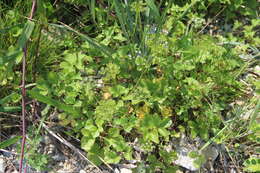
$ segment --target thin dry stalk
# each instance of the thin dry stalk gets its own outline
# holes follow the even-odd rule
[[[70,143],[65,139],[57,134],[51,130],[50,129],[48,126],[43,123],[43,125],[42,125],[45,130],[51,135],[54,137],[63,144],[70,148],[72,150],[76,153],[83,158],[92,165],[101,173],[102,173],[102,172],[99,167],[98,167],[85,156],[80,150]]]
[[[27,48],[27,44],[25,44],[25,47],[23,49],[24,57],[23,55],[22,66],[22,86],[21,84],[22,92],[22,141],[21,152],[21,156],[19,168],[19,173],[22,173],[23,166],[24,152],[25,145],[26,139],[26,124],[25,120],[26,112],[25,106],[26,106],[25,100],[26,96],[25,79],[26,73],[26,66]],[[36,4],[36,0],[33,0],[31,11],[29,19],[32,19],[35,10]],[[26,168],[25,171],[26,173]]]

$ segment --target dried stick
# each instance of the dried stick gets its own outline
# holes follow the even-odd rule
[[[213,18],[209,20],[206,24],[198,33],[199,35],[211,22],[223,12],[226,7],[226,6],[222,8]]]
[[[92,165],[101,173],[102,173],[102,172],[99,167],[98,167],[85,156],[82,152],[73,145],[66,140],[62,137],[57,134],[51,130],[50,129],[50,128],[43,123],[42,125],[45,130],[51,135],[57,139],[59,141],[65,145],[78,154],[88,162]]]
[[[23,49],[23,53],[22,68],[22,86],[21,84],[22,92],[22,138],[21,155],[19,169],[19,173],[22,173],[23,166],[24,152],[25,145],[26,139],[26,124],[25,120],[26,112],[25,106],[26,106],[25,100],[26,96],[25,79],[26,73],[26,66],[27,48],[27,44],[25,44],[25,47]],[[35,9],[36,4],[36,0],[33,0],[31,11],[29,19],[32,19]]]

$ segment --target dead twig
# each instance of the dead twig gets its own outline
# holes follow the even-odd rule
[[[57,134],[51,130],[50,129],[50,128],[43,123],[43,125],[42,125],[45,130],[51,135],[54,137],[63,144],[70,148],[72,150],[76,153],[83,158],[92,165],[101,173],[102,173],[102,172],[98,166],[97,166],[86,157],[81,150],[80,150],[70,143],[65,139]]]
[[[223,12],[226,7],[226,6],[222,8],[213,18],[209,20],[206,24],[198,33],[199,34],[210,24],[213,20]]]

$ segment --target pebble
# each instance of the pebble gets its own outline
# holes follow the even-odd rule
[[[0,157],[0,173],[4,173],[6,166],[6,164],[4,158]]]
[[[132,173],[132,170],[125,168],[123,168],[119,170],[121,171],[119,172],[124,173]]]
[[[86,171],[82,170],[81,169],[79,173],[86,173]]]
[[[195,151],[199,152],[199,148],[200,148],[203,146],[201,142],[200,143],[201,139],[197,139],[197,145],[189,142],[189,138],[185,136],[182,136],[179,142],[175,141],[173,144],[177,153],[178,159],[174,161],[175,164],[185,168],[191,171],[198,171],[199,168],[194,165],[193,162],[197,159],[189,157],[189,153],[193,151]],[[210,145],[203,151],[200,154],[204,155],[207,161],[206,165],[203,166],[207,166],[214,162],[218,155],[219,155],[218,151],[216,147]]]
[[[132,173],[132,170],[125,168],[121,168],[119,169],[117,168],[113,171],[116,173]]]

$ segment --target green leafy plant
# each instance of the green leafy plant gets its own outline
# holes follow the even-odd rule
[[[171,164],[176,157],[175,151],[165,151],[165,147],[172,139],[184,133],[193,138],[199,137],[210,144],[212,138],[216,142],[225,143],[233,133],[232,128],[239,125],[234,117],[231,124],[225,121],[229,109],[229,104],[240,98],[247,96],[245,84],[238,79],[249,63],[243,61],[240,56],[254,50],[254,58],[258,56],[257,51],[258,41],[256,28],[260,24],[255,18],[256,0],[245,1],[241,0],[232,3],[228,0],[155,1],[151,0],[139,1],[134,0],[126,1],[117,0],[99,1],[67,0],[54,5],[47,1],[40,1],[35,16],[35,21],[25,21],[21,16],[26,9],[14,9],[2,8],[6,13],[1,24],[0,37],[5,43],[0,42],[0,111],[7,112],[21,111],[18,105],[21,98],[16,92],[20,82],[19,78],[21,74],[18,68],[21,62],[21,50],[27,41],[31,42],[28,48],[28,74],[25,79],[32,85],[28,86],[28,97],[58,110],[59,124],[71,129],[69,134],[81,140],[81,148],[85,150],[89,159],[98,165],[105,163],[111,164],[133,159],[133,143],[142,149],[143,160],[138,169],[153,172],[160,170],[166,172],[174,172],[177,168]],[[210,34],[202,34],[206,29],[208,17],[214,19],[219,11],[223,13],[225,23],[236,21],[233,30],[233,34],[214,35]],[[30,145],[35,146],[28,151],[29,164],[40,170],[44,169],[48,161],[47,156],[34,154],[39,143],[39,134],[32,136]],[[255,113],[249,123],[250,130],[255,132],[247,137],[258,141],[258,137]],[[197,167],[203,164],[206,159],[195,153]],[[236,13],[250,20],[237,22]],[[19,0],[13,2],[13,6],[19,6]],[[241,132],[247,123],[242,122]],[[145,167],[145,163],[149,163],[150,167]],[[239,130],[235,136],[241,135]],[[10,26],[6,23],[10,20]],[[257,89],[259,84],[255,82]],[[246,165],[247,169],[251,162]]]
[[[255,158],[254,157],[247,159],[244,163],[245,168],[244,169],[245,171],[252,172],[256,172],[260,171],[260,162],[259,158]]]

